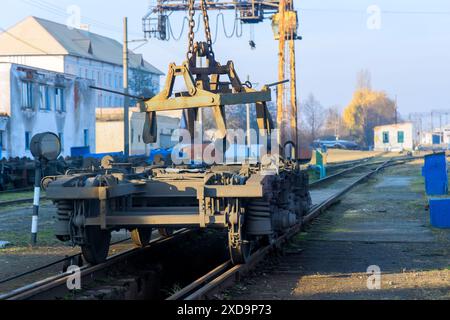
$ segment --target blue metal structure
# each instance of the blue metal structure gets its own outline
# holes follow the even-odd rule
[[[447,161],[445,152],[439,152],[441,153],[436,153],[425,156],[425,164],[422,170],[422,175],[424,176],[425,180],[426,193],[429,195],[444,195],[448,194],[448,182],[447,165]]]

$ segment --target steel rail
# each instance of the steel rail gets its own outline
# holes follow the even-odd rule
[[[216,268],[206,275],[195,281],[169,298],[169,300],[177,300],[185,298],[190,298],[194,299],[195,295],[191,297],[186,295],[186,292],[194,292],[196,288],[203,284],[210,285],[219,284],[217,278],[222,278],[227,279],[238,272],[249,269],[258,259],[262,259],[274,246],[278,246],[280,242],[298,233],[303,225],[311,221],[336,202],[341,196],[345,194],[355,186],[374,174],[387,167],[404,163],[422,157],[405,157],[379,162],[363,163],[348,169],[343,170],[333,175],[311,183],[310,186],[314,186],[329,180],[337,178],[357,168],[383,163],[380,167],[364,175],[352,184],[331,197],[319,205],[312,208],[308,215],[304,217],[301,225],[294,227],[282,236],[276,240],[274,244],[261,249],[252,255],[249,262],[245,265],[236,266],[230,269],[232,265],[230,260]],[[49,290],[53,287],[65,282],[69,278],[71,274],[64,273],[59,275],[42,280],[18,289],[4,295],[0,295],[0,300],[9,299],[26,299],[32,296],[36,291],[36,294],[43,292],[44,288]],[[88,266],[81,268],[83,276],[106,268],[150,247],[142,249],[140,248],[134,248],[113,256],[109,257],[105,263],[95,266]],[[9,279],[3,280],[0,283],[5,283],[69,260],[75,258],[81,254],[75,254],[75,255],[56,261],[21,275],[14,276]],[[172,236],[168,238],[159,238],[154,240],[149,244],[155,244],[169,240],[190,230],[184,229],[177,232]],[[113,244],[118,244],[130,239],[125,239]]]
[[[52,291],[57,290],[60,288],[65,288],[66,292],[68,289],[64,287],[73,274],[74,273],[67,272],[44,279],[25,286],[0,296],[0,300],[27,300],[37,296],[37,295],[48,294]],[[133,248],[118,254],[109,257],[104,263],[97,265],[88,265],[80,269],[82,279],[87,277],[94,278],[96,274],[110,268],[139,254],[141,254],[151,249],[156,245],[172,240],[180,236],[188,233],[193,230],[182,229],[175,232],[169,237],[160,237],[151,241],[149,246],[142,248]]]
[[[232,285],[266,257],[268,253],[274,249],[282,246],[282,244],[300,232],[303,226],[312,221],[338,201],[344,195],[359,184],[385,168],[404,163],[408,160],[403,159],[402,161],[390,159],[384,162],[375,169],[363,174],[355,181],[320,204],[312,208],[308,214],[303,218],[302,223],[298,224],[290,229],[284,234],[275,240],[272,244],[260,249],[252,255],[247,263],[243,265],[232,266],[231,261],[226,262],[171,296],[166,300],[198,300],[210,297],[213,293],[226,288]],[[349,170],[344,170],[340,175],[349,172]]]
[[[20,204],[26,204],[30,203],[30,205],[33,201],[33,198],[25,198],[27,199],[23,199],[9,200],[0,202],[0,207],[9,206]],[[42,201],[44,201],[49,200],[44,196],[39,199]]]
[[[10,282],[40,271],[51,267],[55,265],[69,261],[78,257],[82,254],[78,253],[73,255],[66,257],[56,261],[51,262],[29,271],[0,280],[0,285],[5,283]],[[348,172],[352,171],[357,168],[371,165],[375,165],[383,162],[375,162],[373,163],[363,163],[353,167],[337,172],[337,173],[317,181],[310,183],[310,187],[313,187],[328,181],[335,179]],[[129,238],[110,244],[113,246],[130,240]],[[371,158],[367,158],[362,161],[367,160]],[[401,159],[395,160],[397,161]]]
[[[0,280],[0,285],[19,279],[32,274],[49,268],[56,265],[78,258],[82,256],[82,255],[81,251],[79,253],[71,255],[49,263],[28,271]],[[131,240],[131,238],[127,238],[111,243],[111,247],[112,247],[116,245],[124,243]]]
[[[359,162],[355,163],[355,166],[339,171],[336,173],[319,180],[314,181],[309,184],[310,187],[315,187],[325,182],[329,182],[329,181],[339,177],[342,175],[352,171],[359,168],[366,167],[374,165],[378,165],[382,164],[387,161],[387,160],[383,160],[374,162],[367,162],[365,161],[370,160],[370,158],[366,158],[366,159]],[[394,162],[403,161],[415,161],[413,160],[424,158],[422,157],[400,157],[396,158],[392,158],[388,161]]]
[[[22,192],[29,192],[33,191],[33,188],[29,188],[28,186],[28,188],[24,188],[12,189],[2,190],[0,191],[0,195],[5,194],[15,193]]]

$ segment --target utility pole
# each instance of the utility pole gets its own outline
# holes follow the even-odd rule
[[[395,97],[395,123],[397,126],[398,122],[398,103],[397,94]]]
[[[128,85],[128,81],[129,77],[128,72],[128,64],[129,60],[128,55],[128,22],[127,17],[124,17],[124,22],[123,20],[124,28],[123,53],[123,87],[125,95],[124,100],[124,154],[127,162],[130,154],[129,137],[129,97],[127,96],[129,92]]]
[[[279,56],[278,73],[278,77],[279,81],[283,81],[285,78],[285,44],[286,40],[285,19],[286,4],[285,0],[280,0],[279,3]],[[284,147],[283,142],[284,135],[283,132],[283,113],[285,112],[284,107],[284,84],[278,85],[277,98],[277,124],[278,134],[277,139],[280,150]],[[282,154],[283,158],[286,154]]]
[[[433,133],[434,132],[434,128],[433,115],[433,111],[431,111],[431,127],[430,132]]]
[[[250,104],[246,104],[246,118],[247,136],[247,148],[248,156],[247,154],[248,160],[250,160],[251,152],[251,126],[250,113],[251,111]],[[250,81],[250,77],[251,76],[247,75],[247,81]]]
[[[290,74],[291,78],[290,85],[291,113],[291,134],[294,136],[292,140],[294,141],[295,145],[293,150],[291,156],[294,160],[298,159],[299,155],[300,146],[299,145],[298,122],[298,112],[297,89],[296,66],[296,62],[295,53],[296,55],[295,47],[294,30],[291,30],[291,32],[289,35],[289,43],[290,65]],[[294,10],[293,0],[288,0],[289,10]]]

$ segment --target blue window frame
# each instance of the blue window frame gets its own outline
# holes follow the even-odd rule
[[[83,137],[84,141],[84,145],[85,147],[89,146],[89,131],[88,129],[84,129],[83,133],[84,135]]]
[[[33,107],[33,85],[32,83],[28,81],[24,81],[23,83],[22,81],[22,107],[26,109],[32,109]]]
[[[398,131],[397,136],[398,143],[404,143],[404,131]]]
[[[389,132],[383,132],[383,142],[384,144],[389,143]]]
[[[61,112],[66,112],[65,99],[64,89],[62,88],[55,88],[55,110]]]
[[[25,133],[25,150],[30,150],[31,134],[32,133],[28,131],[26,132]]]
[[[60,140],[61,147],[61,151],[64,151],[64,135],[61,131],[60,133],[59,131],[58,136]]]
[[[40,93],[39,102],[39,109],[43,111],[50,111],[51,109],[50,100],[49,87],[46,85],[40,85],[39,88],[39,95]]]
[[[5,150],[5,145],[4,140],[5,132],[1,130],[0,131],[0,153],[3,150]],[[0,158],[1,160],[1,155]]]

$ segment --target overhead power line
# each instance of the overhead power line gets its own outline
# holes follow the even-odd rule
[[[70,16],[64,8],[49,2],[42,0],[20,0],[24,3],[28,5],[50,13],[63,18],[67,18]],[[82,15],[81,14],[82,19],[87,23],[91,25],[95,26],[101,29],[110,31],[118,34],[122,34],[122,29],[119,27],[105,23],[101,21]],[[131,33],[129,34],[138,35],[138,33],[129,32]]]
[[[328,13],[359,14],[367,14],[366,10],[358,9],[347,9],[329,8],[331,9],[325,8],[304,8],[300,7],[296,9],[301,12],[319,12]],[[450,15],[450,11],[418,11],[396,10],[383,10],[380,6],[381,10],[381,13],[385,14],[406,15]]]

